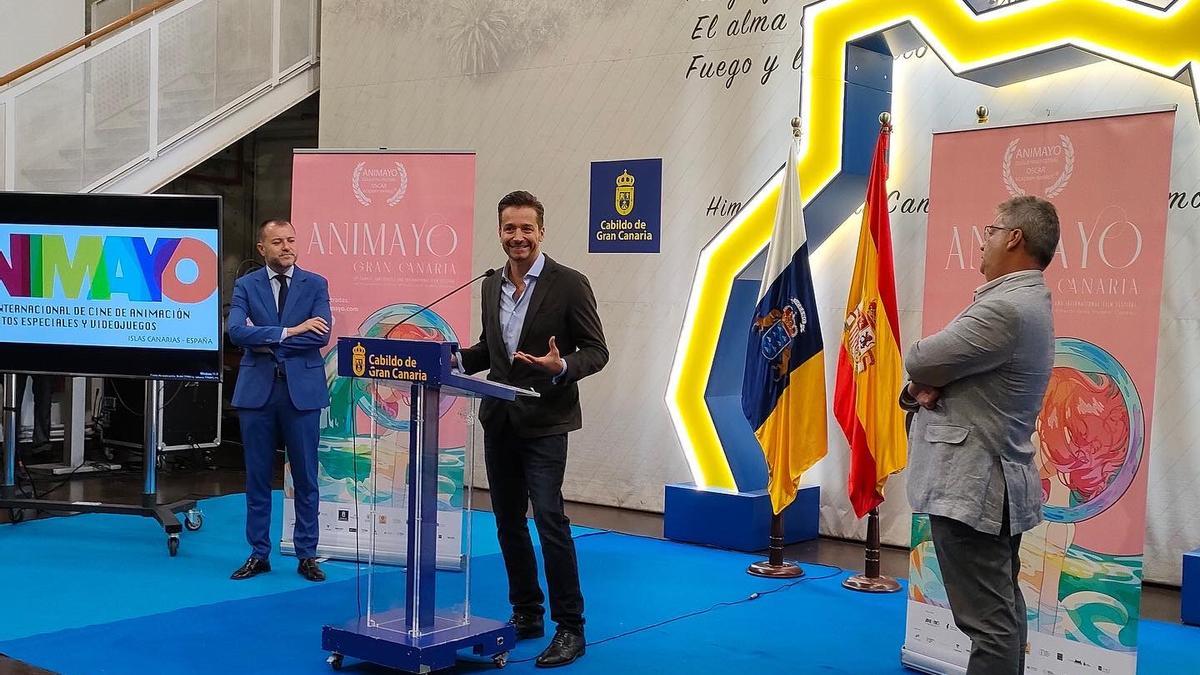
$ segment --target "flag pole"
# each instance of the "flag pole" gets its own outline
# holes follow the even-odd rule
[[[768,560],[755,562],[748,567],[747,573],[757,576],[776,578],[793,578],[803,576],[804,572],[799,565],[783,559],[783,547],[784,531],[782,514],[773,514],[768,552]]]
[[[868,527],[865,553],[864,574],[855,575],[843,581],[843,587],[857,591],[875,593],[888,593],[900,590],[900,585],[895,579],[882,575],[880,571],[881,551],[878,507],[869,510],[867,523]],[[884,112],[879,117],[882,134],[891,133],[891,113]]]
[[[775,578],[795,578],[805,575],[800,566],[783,558],[784,536],[783,515],[779,513],[772,516],[767,560],[755,562],[748,567],[747,573],[755,576]],[[793,117],[791,121],[794,143],[801,137],[801,121],[799,117]]]
[[[887,593],[899,591],[901,587],[897,580],[880,574],[880,564],[881,556],[878,508],[870,510],[868,517],[868,529],[865,553],[865,567],[864,574],[849,577],[842,583],[845,588],[857,591],[875,593]]]

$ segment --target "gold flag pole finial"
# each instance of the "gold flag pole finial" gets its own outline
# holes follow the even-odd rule
[[[882,131],[889,134],[892,130],[892,114],[886,111],[879,114],[879,120]]]
[[[977,122],[980,124],[984,124],[988,122],[989,118],[989,111],[987,107],[983,105],[981,105],[976,108]]]
[[[791,122],[792,130],[794,138],[800,138],[801,134],[801,119],[798,117],[792,117]]]

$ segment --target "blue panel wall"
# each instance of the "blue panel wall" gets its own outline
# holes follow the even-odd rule
[[[806,204],[804,212],[810,251],[814,251],[863,201],[873,152],[879,129],[878,113],[891,109],[892,56],[879,50],[886,50],[886,44],[880,40],[867,46],[848,46],[843,138],[842,169],[838,176]],[[734,283],[724,318],[705,397],[707,404],[739,490],[747,492],[766,488],[767,471],[761,448],[741,410],[741,388],[749,329],[760,283],[758,279],[738,279]],[[822,321],[841,320],[841,317],[822,317]]]
[[[750,324],[760,286],[760,280],[748,279],[734,282],[706,391],[706,401],[738,488],[746,492],[764,489],[767,484],[767,469],[762,450],[742,410],[741,395]]]

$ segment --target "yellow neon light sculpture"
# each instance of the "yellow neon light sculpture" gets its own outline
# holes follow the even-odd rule
[[[962,0],[825,0],[805,7],[801,102],[802,132],[801,183],[812,196],[835,177],[842,162],[842,133],[847,44],[906,25],[911,26],[955,74],[967,77],[998,65],[1047,58],[1068,49],[1123,63],[1163,76],[1187,82],[1195,88],[1200,46],[1200,0],[1178,0],[1163,10],[1125,0],[1027,0],[977,14]],[[768,242],[780,184],[778,175],[702,250],[667,391],[667,403],[696,484],[702,487],[736,489],[733,475],[703,397],[734,278]]]

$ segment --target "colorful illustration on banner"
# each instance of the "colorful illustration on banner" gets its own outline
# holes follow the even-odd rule
[[[1144,421],[1139,395],[1126,369],[1107,351],[1086,340],[1059,337],[1056,341],[1055,365],[1033,439],[1042,486],[1044,523],[1023,537],[1020,585],[1026,599],[1031,628],[1121,652],[1136,649],[1136,619],[1140,607],[1141,556],[1122,556],[1089,550],[1075,543],[1076,525],[1098,516],[1124,496],[1136,476],[1143,455]]]
[[[371,520],[380,559],[398,561],[406,550],[409,388],[401,384],[377,384],[369,377],[373,368],[367,357],[361,377],[338,379],[335,343],[338,337],[359,335],[435,339],[466,335],[471,319],[470,295],[464,292],[399,326],[400,319],[470,279],[474,215],[475,155],[468,152],[395,152],[387,151],[297,151],[292,172],[292,219],[302,246],[302,265],[327,277],[334,324],[324,366],[333,404],[323,412],[318,474],[323,518],[319,554],[352,558],[372,507],[388,521]],[[469,464],[464,451],[471,437],[469,407],[464,398],[440,410],[438,563],[455,566],[464,546],[461,509],[450,508],[465,501],[461,485]],[[334,514],[350,507],[350,522],[339,521]],[[353,352],[346,355],[353,373]],[[367,506],[353,509],[356,500]]]
[[[1056,340],[1055,366],[1033,439],[1035,458],[1042,479],[1044,523],[1023,535],[1019,586],[1025,598],[1030,630],[1116,651],[1136,651],[1142,568],[1141,556],[1092,551],[1075,543],[1076,525],[1100,515],[1127,493],[1143,458],[1144,422],[1139,394],[1124,367],[1110,354],[1093,342],[1062,336]],[[946,608],[950,607],[934,550],[927,516],[914,515],[910,559],[912,574],[909,597],[914,601]]]
[[[1110,354],[1097,345],[1080,339],[1059,337],[1056,341],[1055,364],[1034,437],[1037,461],[1041,471],[1045,519],[1054,522],[1078,522],[1098,515],[1120,499],[1132,483],[1141,463],[1144,440],[1144,416],[1138,392],[1125,368]]]
[[[1043,273],[1054,306],[1055,359],[1043,405],[1031,428],[1032,486],[1043,500],[1043,523],[1022,534],[1018,580],[1030,629],[1030,666],[1043,669],[1065,658],[1128,673],[1136,663],[1144,548],[1146,499],[1167,213],[1161,195],[1168,191],[1175,115],[1168,111],[939,133],[933,138],[922,324],[925,335],[934,332],[958,315],[980,283],[967,232],[994,219],[989,206],[1023,194],[1051,198],[1061,222],[1057,254]],[[926,524],[914,520],[911,561],[910,649],[920,651],[914,633],[927,615],[948,616],[946,594]],[[958,636],[943,636],[937,648],[948,648]]]
[[[402,506],[407,493],[404,485],[408,459],[411,395],[408,383],[337,377],[337,350],[330,350],[325,359],[325,371],[331,394],[330,417],[321,434],[319,483],[322,501],[344,501],[358,494],[360,502]],[[446,320],[434,310],[425,310],[400,325],[400,320],[421,309],[422,304],[398,303],[379,309],[362,322],[355,334],[367,337],[456,341],[457,336]],[[462,501],[462,483],[465,464],[465,447],[444,447],[439,449],[439,505],[444,508],[458,508]],[[447,418],[457,405],[460,409],[466,404],[453,397],[445,397],[439,409],[439,419]],[[360,355],[365,365],[365,351],[353,350],[356,373]],[[362,431],[374,428],[374,436]],[[374,449],[375,462],[370,461]],[[351,432],[357,427],[357,437]]]

